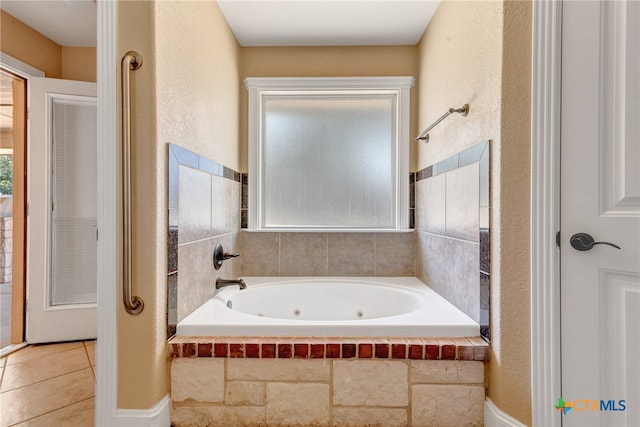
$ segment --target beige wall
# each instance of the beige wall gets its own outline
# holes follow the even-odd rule
[[[61,69],[61,61],[62,47],[25,24],[11,15],[2,10],[0,26],[1,43],[0,47],[1,51],[44,72],[46,77],[57,78],[61,78],[62,74]]]
[[[426,127],[450,107],[458,107],[465,103],[471,104],[468,118],[457,115],[449,117],[431,132],[429,144],[420,143],[418,150],[418,169],[435,163],[484,140],[492,140],[492,179],[491,290],[491,323],[492,351],[489,372],[489,396],[500,409],[526,424],[531,424],[530,389],[530,345],[528,233],[529,209],[530,78],[531,2],[461,1],[445,0],[441,4],[418,47],[420,58],[419,129]]]
[[[73,47],[63,46],[61,53],[61,78],[65,79],[92,82],[96,82],[96,47]]]
[[[529,243],[530,215],[531,67],[532,1],[504,1],[502,48],[501,123],[500,145],[494,152],[493,179],[493,226],[499,233],[492,233],[492,255],[491,270],[492,274],[491,313],[493,350],[489,373],[489,396],[497,406],[527,425],[531,425],[530,364],[530,261]]]
[[[137,316],[130,316],[119,305],[118,326],[118,406],[122,408],[148,408],[158,402],[169,390],[166,348],[167,225],[167,142],[175,143],[233,168],[238,169],[239,48],[215,2],[185,1],[163,2],[125,1],[118,4],[118,52],[121,57],[127,50],[135,50],[143,56],[143,66],[132,74],[133,109],[132,162],[133,219],[134,241],[133,289],[145,302],[144,312]]]
[[[417,48],[413,46],[364,46],[360,47],[242,47],[242,63],[241,74],[242,80],[247,77],[322,77],[347,76],[418,76],[418,65]],[[241,99],[240,143],[241,150],[240,159],[241,171],[246,173],[248,164],[247,121],[248,99],[246,90],[242,84],[240,89]],[[411,91],[411,117],[410,134],[413,139],[416,129],[418,84]],[[415,158],[414,151],[415,145],[408,141],[411,145],[411,159]],[[415,165],[411,164],[412,171]]]
[[[2,9],[0,27],[0,50],[5,53],[44,72],[46,77],[95,82],[96,78],[96,47],[63,47],[54,42],[25,24]]]

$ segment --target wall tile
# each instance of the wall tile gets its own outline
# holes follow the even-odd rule
[[[412,390],[412,427],[450,427],[475,426],[479,427],[483,425],[483,407],[485,396],[484,387],[479,385],[413,385]]]
[[[375,244],[374,235],[370,233],[328,233],[328,274],[331,276],[375,276]]]
[[[224,402],[224,360],[220,360],[208,358],[180,358],[172,360],[171,367],[171,397],[174,402],[184,401],[190,399],[200,402]]]
[[[479,244],[475,243],[452,239],[447,239],[446,260],[447,258],[446,277],[446,299],[452,303],[461,310],[477,322],[479,322],[480,298],[479,269]]]
[[[333,404],[347,406],[368,406],[399,407],[408,405],[408,382],[407,378],[408,368],[407,363],[398,361],[362,360],[335,360],[333,368]]]
[[[236,231],[237,218],[239,211],[239,198],[240,184],[225,178],[217,176],[211,176],[211,187],[212,191],[211,198],[211,236],[219,235]]]
[[[330,373],[330,362],[324,359],[309,360],[297,359],[292,359],[284,361],[276,359],[227,359],[227,380],[278,381],[328,381]]]
[[[375,234],[376,274],[376,276],[415,276],[415,271],[416,237],[414,232],[409,233],[379,233]]]
[[[211,180],[209,174],[184,166],[180,166],[179,171],[179,236],[179,243],[183,243],[205,238],[210,236],[211,210]]]
[[[226,385],[224,405],[232,405],[255,406],[263,405],[264,403],[265,386],[263,382],[253,382],[229,381]]]
[[[447,259],[446,246],[446,238],[428,233],[418,233],[418,239],[417,262],[419,267],[417,271],[419,279],[425,283],[435,291],[446,298]]]
[[[268,426],[328,426],[330,420],[329,385],[312,383],[268,383],[267,388],[267,406],[266,410],[267,422]]]
[[[280,276],[279,258],[280,246],[280,233],[246,232],[241,232],[240,237],[240,247],[242,248],[241,261],[241,274],[244,276]]]
[[[411,362],[411,383],[439,384],[484,384],[484,363],[479,361],[447,361],[437,360],[421,361],[415,360]]]
[[[477,163],[446,173],[446,235],[452,237],[463,239],[476,242],[479,240],[479,165]]]
[[[213,276],[212,255],[213,251],[212,240],[204,240],[178,246],[178,274],[177,297],[178,302],[177,309],[177,318],[178,322],[192,312],[215,294],[215,288],[213,280]]]
[[[265,408],[262,406],[255,407],[247,406],[216,406],[184,407],[174,407],[171,413],[171,422],[173,427],[192,427],[215,426],[233,427],[262,426],[266,425]]]
[[[341,427],[403,427],[407,426],[407,410],[399,408],[363,408],[359,407],[345,408],[334,407],[333,412],[333,425]]]
[[[417,208],[423,210],[423,214],[417,216],[423,218],[425,224],[417,226],[419,230],[437,234],[445,235],[445,203],[446,175],[438,175],[420,182],[417,184],[424,186],[421,200],[417,199]]]
[[[325,276],[328,274],[327,265],[328,253],[326,233],[281,233],[280,266],[280,276]]]

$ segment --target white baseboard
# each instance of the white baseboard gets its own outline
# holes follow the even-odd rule
[[[504,412],[497,407],[488,397],[485,401],[484,410],[484,426],[487,427],[526,427],[526,426]]]
[[[118,409],[115,416],[118,427],[170,427],[170,398],[168,394],[157,403],[157,404],[150,408],[145,410],[131,409]]]

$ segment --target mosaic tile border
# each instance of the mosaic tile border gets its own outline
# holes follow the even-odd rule
[[[169,341],[167,349],[169,358],[251,358],[274,359],[383,359],[488,361],[490,353],[488,343],[480,337],[448,338],[311,338],[300,337],[284,338],[260,337],[174,337]]]
[[[167,266],[168,270],[167,289],[167,338],[174,336],[176,332],[177,291],[178,275],[178,253],[179,217],[178,213],[179,201],[179,166],[186,166],[216,176],[225,178],[241,183],[241,173],[189,150],[172,143],[167,143],[168,175],[168,217]]]

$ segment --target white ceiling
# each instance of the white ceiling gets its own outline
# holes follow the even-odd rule
[[[217,0],[233,32],[242,46],[296,46],[349,45],[414,45],[418,43],[437,7],[440,0]],[[62,46],[96,46],[96,0],[2,0],[1,8]]]
[[[1,0],[0,7],[4,10],[58,44],[62,46],[96,46],[97,32],[97,9],[95,0]]]
[[[436,9],[440,0],[269,0],[218,0],[219,5],[239,43],[243,46],[317,46],[356,45],[417,45]]]

